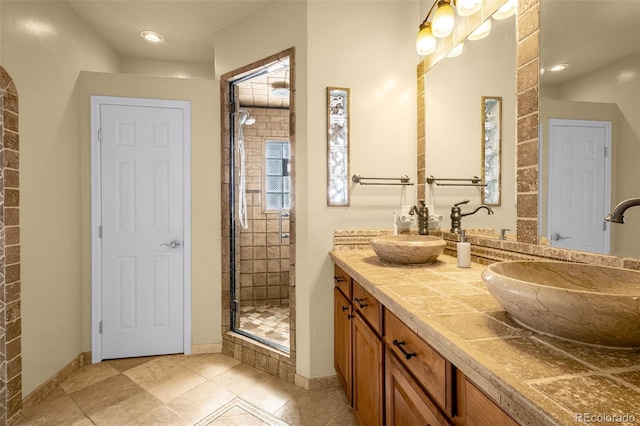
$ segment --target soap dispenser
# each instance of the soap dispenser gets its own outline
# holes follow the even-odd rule
[[[471,265],[471,250],[470,243],[466,239],[465,231],[461,229],[460,238],[460,242],[457,243],[457,263],[458,267],[463,268],[469,268]]]

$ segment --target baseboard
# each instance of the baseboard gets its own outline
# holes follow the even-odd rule
[[[24,398],[22,402],[22,411],[26,410],[38,404],[48,397],[59,385],[65,381],[75,372],[83,366],[91,363],[91,352],[84,352],[75,357],[71,362],[66,365],[41,385]]]
[[[297,374],[295,376],[295,385],[302,388],[306,390],[316,390],[334,388],[341,386],[337,375],[321,377],[310,378]]]
[[[194,355],[199,354],[218,353],[222,353],[223,343],[214,343],[212,344],[200,344],[191,346],[191,354]]]

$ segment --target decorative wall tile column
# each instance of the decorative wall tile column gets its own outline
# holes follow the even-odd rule
[[[4,424],[20,412],[22,405],[22,366],[21,351],[20,264],[19,192],[19,139],[18,116],[18,94],[12,79],[4,68],[0,67],[0,132],[2,136],[0,143],[1,166],[0,171],[0,424]]]

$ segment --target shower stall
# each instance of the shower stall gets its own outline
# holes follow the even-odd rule
[[[288,62],[279,61],[269,67],[264,67],[230,83],[231,104],[234,108],[230,115],[231,138],[229,154],[231,163],[229,185],[231,277],[230,293],[231,315],[230,324],[233,331],[288,354],[290,350],[290,258],[291,162],[289,93],[281,91],[283,87],[288,87]],[[273,84],[280,90],[272,93]]]

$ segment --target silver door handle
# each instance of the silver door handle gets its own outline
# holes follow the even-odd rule
[[[551,239],[554,241],[557,241],[566,239],[570,239],[572,237],[568,236],[561,236],[561,235],[556,233],[556,234],[551,235]]]
[[[162,243],[159,245],[163,246],[167,246],[171,248],[177,248],[181,246],[181,242],[178,240],[174,240],[169,243]]]

